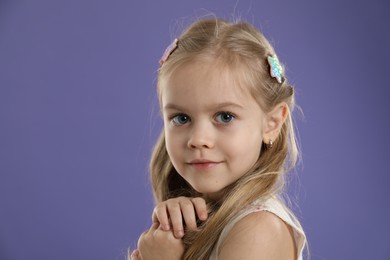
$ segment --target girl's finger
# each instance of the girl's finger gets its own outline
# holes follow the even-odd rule
[[[149,230],[148,231],[148,232],[152,232],[156,230],[160,227],[160,224],[156,222],[154,224],[153,222]]]
[[[203,198],[197,197],[192,199],[192,202],[195,208],[196,212],[197,215],[200,220],[205,221],[208,217],[207,208],[205,200]]]
[[[168,214],[167,207],[165,204],[161,204],[161,205],[156,206],[153,212],[153,214],[152,219],[153,223],[159,223],[162,229],[166,231],[170,230],[170,224]]]
[[[173,231],[176,238],[180,238],[184,236],[183,221],[182,213],[180,208],[180,204],[178,203],[171,203],[173,204],[168,204],[167,207],[169,213],[169,217],[172,224]]]
[[[184,220],[186,227],[190,230],[196,230],[197,226],[195,212],[194,205],[191,200],[187,199],[185,200],[180,201],[180,207],[182,215],[182,217]]]

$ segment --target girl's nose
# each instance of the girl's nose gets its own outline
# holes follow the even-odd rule
[[[211,127],[210,127],[206,124],[200,125],[200,124],[193,127],[189,137],[188,142],[187,144],[188,148],[193,149],[208,148],[209,149],[214,147],[214,140]]]

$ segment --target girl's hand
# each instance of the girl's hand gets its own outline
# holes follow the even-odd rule
[[[152,227],[141,235],[138,241],[138,249],[132,253],[132,259],[137,260],[148,260],[163,259],[178,260],[182,259],[184,251],[184,246],[181,239],[175,238],[171,231],[166,231],[162,230],[158,223],[153,223]]]
[[[176,238],[182,238],[184,235],[184,224],[190,230],[196,230],[197,226],[196,217],[197,215],[200,221],[205,221],[208,217],[205,199],[199,197],[195,198],[183,197],[177,197],[160,203],[156,206],[153,212],[153,223],[159,223],[163,231],[169,231],[172,224],[173,233]]]

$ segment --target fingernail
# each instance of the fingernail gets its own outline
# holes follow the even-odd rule
[[[176,236],[177,237],[181,238],[184,234],[185,233],[181,230],[175,232]]]
[[[170,229],[170,225],[168,224],[166,224],[163,226],[164,230],[169,231]]]

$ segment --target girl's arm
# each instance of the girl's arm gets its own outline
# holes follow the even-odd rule
[[[240,259],[295,259],[297,255],[295,242],[292,229],[291,227],[278,217],[272,213],[265,211],[261,211],[252,213],[236,223],[227,236],[220,249],[218,258],[223,260]]]

